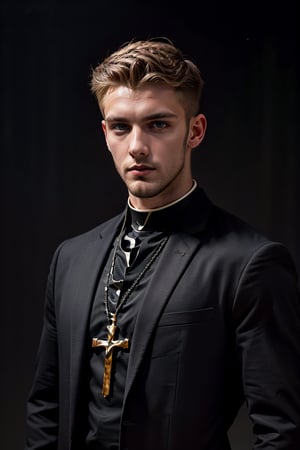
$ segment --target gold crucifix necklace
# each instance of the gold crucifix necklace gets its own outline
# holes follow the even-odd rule
[[[149,269],[155,260],[161,252],[169,237],[164,237],[155,250],[148,262],[128,289],[122,294],[120,296],[114,313],[109,310],[109,287],[110,281],[113,275],[116,259],[117,249],[120,242],[123,231],[123,227],[114,248],[111,265],[110,269],[108,273],[105,288],[105,298],[104,300],[105,310],[108,322],[107,328],[108,332],[106,340],[95,338],[92,339],[92,347],[101,347],[105,348],[104,374],[103,377],[102,393],[105,398],[110,394],[111,375],[113,359],[113,349],[116,348],[129,349],[129,338],[121,339],[114,339],[116,330],[118,329],[117,324],[117,318],[120,311],[123,306],[142,278]]]

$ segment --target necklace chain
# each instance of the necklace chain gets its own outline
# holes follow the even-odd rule
[[[146,225],[150,217],[151,213],[151,212],[150,210],[147,214],[145,221],[144,221],[143,225],[138,225],[137,229],[135,228],[133,224],[132,225],[133,230],[136,232],[142,231]]]
[[[105,288],[105,299],[104,303],[105,305],[105,309],[108,320],[111,320],[112,317],[116,318],[118,314],[122,307],[138,284],[144,275],[149,269],[162,250],[168,240],[168,236],[163,239],[160,243],[156,249],[148,262],[138,276],[131,285],[124,293],[119,299],[114,314],[109,309],[109,284],[111,276],[112,276],[115,265],[116,259],[116,253],[121,237],[121,233],[115,246],[112,258],[111,267],[109,271],[108,270],[107,280]]]

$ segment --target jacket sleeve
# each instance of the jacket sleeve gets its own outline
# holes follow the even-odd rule
[[[55,276],[55,271],[59,248],[55,254],[52,261],[48,277],[44,315],[43,327],[36,360],[36,366],[34,378],[27,404],[27,428],[25,450],[43,450],[41,449],[53,450],[57,450],[58,432],[58,422],[59,416],[58,405],[59,401],[58,382],[58,360],[57,339],[54,284]]]
[[[282,244],[270,243],[265,245],[256,252],[245,268],[237,286],[233,310],[237,349],[244,390],[245,399],[254,434],[254,449],[265,450],[299,450],[300,440],[300,308],[299,291],[295,268],[288,252]]]

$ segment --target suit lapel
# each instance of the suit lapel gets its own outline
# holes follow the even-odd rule
[[[184,234],[177,234],[171,236],[161,256],[158,261],[155,271],[144,298],[143,305],[140,310],[136,322],[135,329],[131,345],[129,362],[125,390],[125,402],[133,382],[154,329],[165,305],[169,299],[174,286],[178,281],[186,268],[191,257],[201,244],[200,239]],[[173,276],[167,276],[168,273]]]
[[[110,222],[105,228],[101,228],[101,233],[98,238],[91,242],[87,246],[85,251],[80,257],[75,265],[72,276],[72,282],[75,287],[74,292],[74,300],[68,306],[70,310],[70,356],[70,412],[74,415],[77,396],[80,384],[80,374],[82,374],[82,367],[83,361],[87,356],[87,348],[91,345],[88,341],[88,330],[90,319],[90,313],[94,297],[102,270],[101,269],[105,263],[107,254],[115,236],[119,225],[120,225],[122,216],[121,215]],[[74,416],[70,422],[73,423]]]

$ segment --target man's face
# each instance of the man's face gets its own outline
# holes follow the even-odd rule
[[[203,115],[199,115],[191,119],[188,125],[186,118],[185,111],[173,89],[160,86],[150,86],[135,90],[120,86],[106,94],[103,103],[104,118],[102,125],[108,147],[112,155],[116,169],[128,188],[131,204],[138,209],[146,209],[157,208],[176,200],[187,192],[192,187],[192,179],[190,163],[192,149],[198,145],[204,137],[206,122]]]

